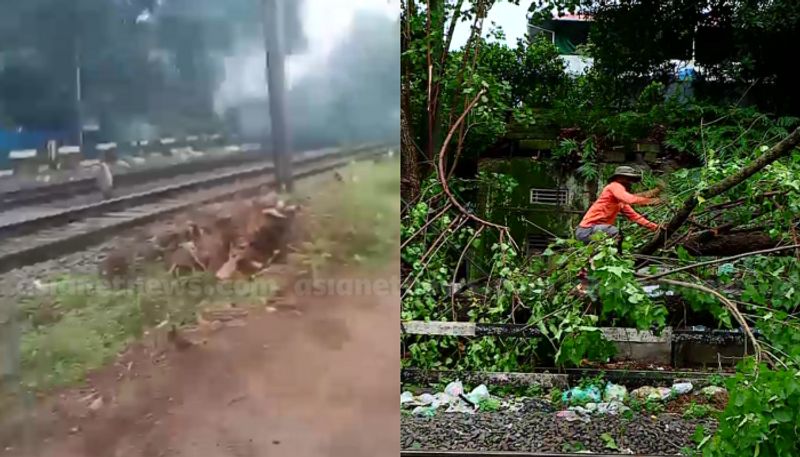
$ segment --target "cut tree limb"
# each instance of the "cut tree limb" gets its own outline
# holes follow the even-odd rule
[[[757,230],[748,230],[746,231],[736,231],[705,237],[696,236],[687,238],[681,245],[692,255],[701,256],[727,256],[777,247],[782,241],[779,239],[775,239],[765,232]]]
[[[746,180],[770,164],[791,154],[792,150],[800,143],[800,128],[796,128],[792,133],[740,170],[715,184],[688,198],[667,224],[665,230],[658,231],[649,242],[639,250],[639,254],[650,255],[663,246],[669,238],[669,234],[674,234],[687,220],[699,202],[698,196],[704,199],[710,199],[727,191]]]
[[[744,332],[752,343],[755,357],[757,364],[761,357],[761,347],[751,330],[744,317],[733,302],[718,291],[704,285],[662,278],[657,280],[659,283],[681,287],[689,288],[704,292],[712,295],[722,303],[741,326]]]
[[[731,262],[738,259],[751,256],[760,255],[784,251],[800,248],[800,244],[796,244],[794,245],[785,246],[744,253],[728,257],[711,260],[692,264],[666,271],[652,275],[642,277],[642,280],[652,281],[666,276],[700,267],[721,263]]]
[[[459,126],[465,119],[468,114],[475,106],[486,91],[482,88],[478,93],[462,114],[453,125],[446,137],[439,153],[438,168],[438,174],[443,190],[452,204],[464,215],[470,219],[485,226],[490,226],[499,229],[504,233],[508,233],[508,227],[487,221],[469,212],[455,197],[449,187],[445,169],[445,155],[448,145]]]

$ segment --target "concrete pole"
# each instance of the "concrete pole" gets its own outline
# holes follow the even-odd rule
[[[264,33],[266,56],[266,71],[267,75],[273,154],[279,188],[289,191],[293,190],[293,184],[286,104],[285,69],[285,58],[282,4],[283,0],[263,0],[264,6]]]
[[[75,84],[75,113],[76,117],[78,146],[83,147],[83,142],[84,138],[83,131],[83,105],[82,80],[81,57],[81,47],[80,38],[76,36],[74,54]]]

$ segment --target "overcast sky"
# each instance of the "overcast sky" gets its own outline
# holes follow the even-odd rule
[[[502,28],[506,35],[506,42],[510,45],[514,46],[519,38],[524,37],[527,31],[527,21],[526,17],[528,9],[533,0],[521,0],[519,6],[509,3],[503,2],[499,2],[494,6],[491,9],[484,25],[484,30],[487,34],[492,20]],[[458,25],[454,34],[452,45],[452,49],[457,49],[464,45],[469,36],[470,30],[470,24],[463,22]],[[464,3],[470,3],[468,0]]]

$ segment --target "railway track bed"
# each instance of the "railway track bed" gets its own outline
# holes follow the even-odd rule
[[[625,454],[613,453],[554,453],[532,452],[489,451],[436,451],[414,450],[403,450],[400,455],[403,457],[573,457],[577,455],[596,457],[614,457]],[[660,454],[636,454],[640,457],[665,457],[668,455]]]
[[[579,455],[676,455],[695,446],[695,434],[699,426],[711,434],[717,427],[716,414],[727,406],[728,392],[719,386],[719,373],[650,371],[640,370],[631,378],[625,370],[575,369],[567,373],[506,373],[437,371],[403,369],[403,392],[401,399],[401,442],[404,455],[524,456]],[[464,395],[457,399],[454,392],[463,388]],[[598,388],[596,400],[589,391]],[[609,390],[617,392],[618,397],[609,397]],[[479,383],[489,388],[480,393]]]
[[[193,160],[166,164],[141,166],[131,169],[115,169],[114,179],[117,186],[124,187],[134,186],[157,180],[183,175],[212,171],[227,167],[231,167],[264,161],[265,156],[261,151],[250,150],[244,152],[225,154],[212,153]],[[51,183],[21,181],[15,187],[10,183],[4,183],[3,189],[0,193],[0,210],[7,211],[32,205],[50,204],[54,200],[83,195],[97,193],[94,172],[88,168],[84,168],[71,179],[64,179]]]
[[[698,425],[710,432],[717,427],[713,418],[691,419],[678,414],[638,411],[629,416],[617,415],[594,416],[587,420],[565,420],[547,400],[535,398],[522,401],[516,410],[505,409],[489,412],[480,411],[473,414],[455,413],[438,413],[432,417],[405,415],[401,418],[401,444],[405,455],[432,456],[515,456],[572,455],[589,451],[595,455],[678,455],[683,448],[695,447],[693,436]]]
[[[114,199],[70,208],[45,215],[6,224],[0,227],[4,236],[0,244],[0,274],[17,268],[60,256],[93,245],[126,229],[147,223],[194,206],[224,200],[237,195],[248,195],[275,184],[271,164],[259,164],[244,169],[207,178],[192,180]],[[303,155],[295,161],[295,177],[299,178],[321,173],[346,165],[352,161],[373,156],[384,151],[382,147],[367,147],[349,150],[321,151]]]

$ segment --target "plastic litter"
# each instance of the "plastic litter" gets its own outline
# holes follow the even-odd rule
[[[647,398],[654,399],[664,401],[668,400],[672,395],[673,392],[671,388],[661,387],[656,389],[656,393]]]
[[[468,400],[474,404],[477,404],[486,399],[490,397],[488,389],[485,385],[481,384],[471,391],[467,396]]]
[[[615,400],[610,402],[604,403],[598,403],[596,413],[598,415],[615,415],[623,413],[631,409],[625,405],[620,401]]]
[[[599,389],[595,386],[590,386],[586,388],[576,387],[562,393],[562,402],[566,404],[580,404],[590,402],[597,403],[601,401],[601,394]]]
[[[692,382],[682,382],[673,384],[672,389],[676,394],[681,395],[687,394],[692,391],[693,387]]]
[[[430,417],[434,416],[437,408],[432,406],[417,406],[412,412],[413,415],[417,416]]]
[[[444,393],[452,397],[458,397],[464,393],[463,385],[459,379],[455,381],[450,383],[445,387]]]
[[[631,391],[631,396],[639,401],[656,400],[666,400],[672,395],[672,389],[663,387],[658,388],[650,386],[644,386]]]
[[[448,413],[462,413],[473,414],[477,409],[478,404],[487,399],[492,398],[486,385],[479,385],[468,394],[464,394],[462,382],[456,381],[448,384],[445,388],[444,392],[439,392],[435,394],[426,393],[416,396],[409,392],[405,392],[401,393],[401,405],[408,408],[413,407],[412,414],[416,415],[429,416],[433,415],[437,410],[441,409]]]
[[[712,397],[719,394],[726,393],[726,389],[718,386],[708,386],[701,389],[700,393],[709,397]]]
[[[424,393],[416,398],[416,401],[418,405],[423,406],[434,404],[435,398],[433,395],[427,393]]]
[[[583,406],[572,406],[567,409],[567,411],[571,411],[581,416],[591,416],[616,415],[624,412],[630,409],[621,402],[619,401],[610,401],[612,402],[594,403],[590,402]]]
[[[606,402],[614,402],[612,401],[624,402],[628,394],[627,389],[625,386],[620,385],[609,382],[606,386],[603,393],[603,400]]]
[[[570,410],[563,410],[565,411],[560,411],[556,414],[557,418],[570,422],[579,421],[586,422],[590,422],[589,417],[580,415],[574,411]]]
[[[684,395],[690,393],[694,388],[692,382],[680,382],[672,385],[672,388],[660,387],[644,386],[634,390],[629,394],[634,398],[640,401],[665,401],[676,395]]]

